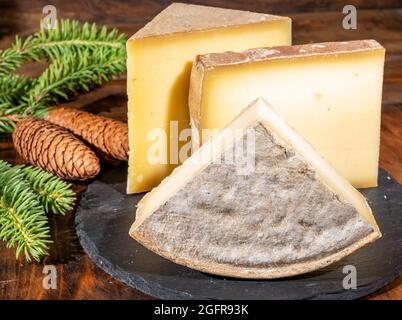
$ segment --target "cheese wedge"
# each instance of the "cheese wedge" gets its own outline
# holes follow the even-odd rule
[[[207,273],[240,278],[277,278],[301,274],[327,266],[379,238],[381,234],[365,198],[342,177],[299,135],[284,122],[273,109],[260,99],[247,108],[226,128],[206,143],[159,185],[139,202],[135,221],[130,230],[130,236],[152,251],[179,264]],[[228,154],[242,154],[236,151],[246,145],[253,157],[255,166],[249,166],[249,172],[243,171],[245,162],[238,156],[239,161],[226,161]],[[239,131],[244,134],[233,134]]]
[[[291,19],[284,17],[241,11],[176,3],[171,5],[129,39],[127,43],[128,60],[127,65],[128,117],[130,148],[127,193],[135,193],[147,191],[154,187],[180,163],[180,158],[177,154],[187,143],[190,147],[191,132],[189,128],[188,95],[192,62],[197,54],[230,50],[243,50],[254,47],[291,44]],[[153,148],[159,138],[166,140],[165,146],[161,148]],[[188,135],[184,132],[187,128]]]
[[[245,106],[258,97],[262,97],[272,105],[278,113],[308,141],[323,156],[334,166],[336,170],[356,187],[361,188],[377,186],[380,134],[380,125],[384,56],[386,50],[374,40],[358,41],[311,44],[288,47],[262,48],[249,50],[242,53],[228,52],[198,56],[193,67],[189,99],[194,148],[209,138],[214,129],[220,129],[226,126]]]

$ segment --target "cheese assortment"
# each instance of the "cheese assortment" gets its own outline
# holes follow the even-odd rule
[[[188,101],[189,84],[192,62],[197,54],[230,50],[243,50],[255,47],[291,44],[291,19],[284,17],[241,11],[176,3],[169,6],[128,40],[127,45],[128,62],[127,66],[128,115],[130,148],[127,193],[136,193],[148,191],[159,184],[180,162],[175,151],[182,148],[190,138],[190,129],[188,137],[174,137],[174,129],[179,133],[190,127]],[[152,147],[160,133],[166,141],[165,148],[157,148],[155,158]]]
[[[385,49],[374,40],[321,43],[291,46],[291,22],[289,18],[241,11],[173,3],[127,41],[127,88],[128,96],[129,158],[127,194],[149,191],[138,204],[135,220],[129,232],[134,239],[152,251],[179,264],[204,272],[230,277],[262,279],[286,277],[317,270],[337,261],[381,237],[381,233],[365,199],[354,187],[373,187],[377,185],[383,70]],[[182,160],[183,149],[188,159]]]
[[[287,125],[261,98],[247,108],[226,128],[207,142],[157,187],[149,193],[139,202],[136,220],[130,231],[132,237],[154,252],[177,263],[205,272],[226,276],[245,278],[275,278],[295,275],[321,268],[338,260],[380,237],[380,232],[366,200],[349,182],[338,174],[304,139]],[[246,175],[237,174],[238,167],[243,165],[242,161],[225,161],[224,156],[233,148],[232,155],[238,145],[244,145],[250,129],[254,132],[254,150],[255,160],[254,169]],[[231,134],[240,130],[243,134]]]
[[[337,42],[253,49],[240,53],[230,52],[202,55],[197,57],[193,70],[190,91],[190,107],[191,121],[194,130],[193,142],[196,146],[201,143],[203,138],[208,140],[208,132],[226,126],[250,101],[260,96],[265,98],[286,120],[295,129],[346,178],[356,187],[363,188],[377,186],[378,162],[379,156],[381,106],[384,59],[385,49],[374,40],[361,41]]]

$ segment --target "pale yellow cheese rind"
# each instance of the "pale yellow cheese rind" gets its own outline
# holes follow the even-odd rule
[[[197,54],[234,50],[243,50],[254,47],[291,44],[291,22],[289,18],[254,13],[188,5],[175,4],[171,6],[154,19],[155,20],[127,41],[127,78],[129,141],[130,148],[127,193],[138,193],[151,190],[178,165],[183,157],[177,154],[176,150],[189,154],[190,138],[190,124],[188,102],[189,85],[192,62]],[[182,135],[177,138],[176,131]],[[163,147],[155,148],[156,144]],[[194,23],[188,17],[193,17]]]
[[[189,101],[193,134],[193,142],[196,147],[202,143],[203,129],[210,130],[224,127],[249,103],[260,96],[270,103],[284,118],[299,133],[346,178],[357,188],[375,187],[377,183],[380,136],[380,125],[383,73],[385,50],[375,40],[359,41],[303,45],[297,46],[253,49],[243,53],[228,52],[199,56],[193,67]],[[204,141],[211,136],[204,130]]]

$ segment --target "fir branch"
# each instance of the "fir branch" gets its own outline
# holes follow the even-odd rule
[[[27,37],[23,42],[20,37],[16,36],[15,41],[11,48],[4,50],[5,51],[0,50],[0,77],[4,77],[9,76],[11,72],[16,70],[22,66],[24,62],[30,60],[34,61],[38,61],[41,59],[40,50],[36,50],[32,49],[32,36]]]
[[[34,192],[39,195],[40,201],[44,208],[46,213],[51,212],[55,214],[64,214],[72,210],[76,197],[75,193],[72,190],[71,184],[63,181],[57,177],[36,167],[27,166],[22,169],[25,178]]]
[[[42,205],[38,202],[38,197],[30,188],[28,184],[22,177],[21,168],[12,168],[1,172],[0,177],[0,239],[7,241],[7,248],[16,247],[16,257],[23,253],[27,261],[35,260],[38,261],[44,256],[48,254],[48,244],[51,243],[49,228],[47,224],[47,219],[44,213]]]
[[[56,24],[54,29],[45,30],[42,23],[41,30],[33,36],[33,47],[38,50],[42,50],[44,54],[52,60],[59,58],[65,54],[75,52],[82,50],[96,50],[100,48],[120,49],[120,50],[125,48],[126,37],[122,32],[120,35],[116,28],[110,31],[104,26],[100,28],[94,23],[93,24],[85,23],[81,26],[79,21],[62,20]]]
[[[40,203],[44,208],[46,213],[62,214],[63,215],[72,210],[76,197],[71,184],[64,181],[50,173],[36,167],[19,165],[17,166],[13,166],[4,160],[0,160],[0,188],[4,185],[4,179],[1,178],[5,174],[9,175],[8,171],[12,169],[16,179],[23,180],[27,183],[25,187],[29,188],[38,195]]]
[[[7,169],[8,170],[12,168],[12,165],[7,162],[3,160],[0,160],[0,174],[4,173]]]
[[[3,77],[8,75],[13,71],[19,68],[23,63],[25,58],[24,57],[19,50],[15,50],[14,48],[10,48],[3,51],[0,50],[0,77]]]
[[[35,84],[35,80],[24,76],[18,75],[11,75],[6,78],[0,78],[0,132],[10,133],[14,130],[15,126],[15,119],[12,117],[6,115],[18,114],[21,109],[21,97]]]
[[[12,132],[15,127],[15,118],[6,115],[33,115],[39,117],[43,117],[51,107],[61,101],[70,99],[82,92],[86,92],[110,80],[114,75],[124,72],[126,68],[125,35],[114,29],[110,31],[105,27],[99,27],[94,24],[85,23],[81,25],[78,21],[63,20],[56,22],[56,29],[45,30],[42,25],[40,31],[28,37],[23,41],[17,36],[13,47],[0,52],[0,93],[0,132]],[[43,59],[50,60],[50,65],[37,80],[9,74],[18,68],[27,60],[38,61]]]
[[[16,125],[14,120],[6,116],[0,116],[0,133],[12,133],[14,130]]]
[[[33,115],[39,117],[43,117],[49,109],[49,107],[57,104],[61,101],[70,99],[82,92],[87,92],[97,86],[99,86],[112,79],[114,75],[121,73],[125,70],[126,58],[125,51],[120,49],[106,50],[101,48],[95,50],[91,53],[87,51],[79,51],[75,53],[62,56],[59,60],[55,60],[43,73],[37,80],[35,84],[25,97],[22,98],[23,115]]]
[[[101,48],[110,48],[121,49],[125,48],[125,35],[114,29],[110,31],[105,27],[100,28],[95,24],[84,23],[82,26],[79,21],[61,20],[56,22],[54,29],[45,29],[41,23],[41,30],[28,37],[23,41],[17,36],[13,47],[0,52],[0,77],[8,76],[13,71],[21,67],[24,62],[30,60],[35,61],[46,59],[51,61],[59,58],[64,55],[82,50],[93,50]]]
[[[0,160],[0,239],[6,241],[8,248],[16,247],[16,257],[23,253],[27,261],[35,260],[39,261],[40,258],[48,254],[48,244],[51,243],[50,237],[50,233],[45,212],[51,212],[60,214],[64,214],[72,209],[75,199],[75,193],[71,190],[71,185],[50,174],[40,169],[29,166],[13,166],[6,161]]]
[[[0,78],[0,115],[5,115],[14,113],[15,111],[13,107],[19,104],[19,101],[22,95],[32,87],[36,80],[20,75],[11,75],[6,78]]]

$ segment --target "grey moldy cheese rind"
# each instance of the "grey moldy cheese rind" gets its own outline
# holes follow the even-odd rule
[[[281,16],[237,10],[212,7],[180,3],[173,3],[159,14],[139,31],[130,38],[133,39],[139,39],[185,32],[209,30],[222,27],[223,25],[232,26],[282,20],[290,20],[290,18]]]
[[[237,174],[239,163],[216,162],[229,149],[221,144],[228,141],[233,148],[244,144],[246,136],[231,139],[222,132],[205,144],[156,188],[145,196],[138,206],[136,220],[130,231],[131,236],[152,251],[179,264],[208,273],[241,278],[274,278],[290,276],[316,270],[336,261],[379,238],[381,234],[364,197],[345,180],[298,135],[281,120],[263,101],[259,100],[247,109],[228,126],[228,130],[253,128],[255,133],[255,168],[245,175]]]
[[[261,48],[256,48],[240,52],[229,51],[220,53],[211,53],[197,56],[195,60],[196,64],[208,69],[228,65],[239,64],[251,62],[274,60],[278,60],[284,58],[300,58],[318,55],[335,55],[365,51],[378,50],[386,50],[375,40],[355,40],[357,41],[329,42],[308,44],[288,46],[280,46]]]

